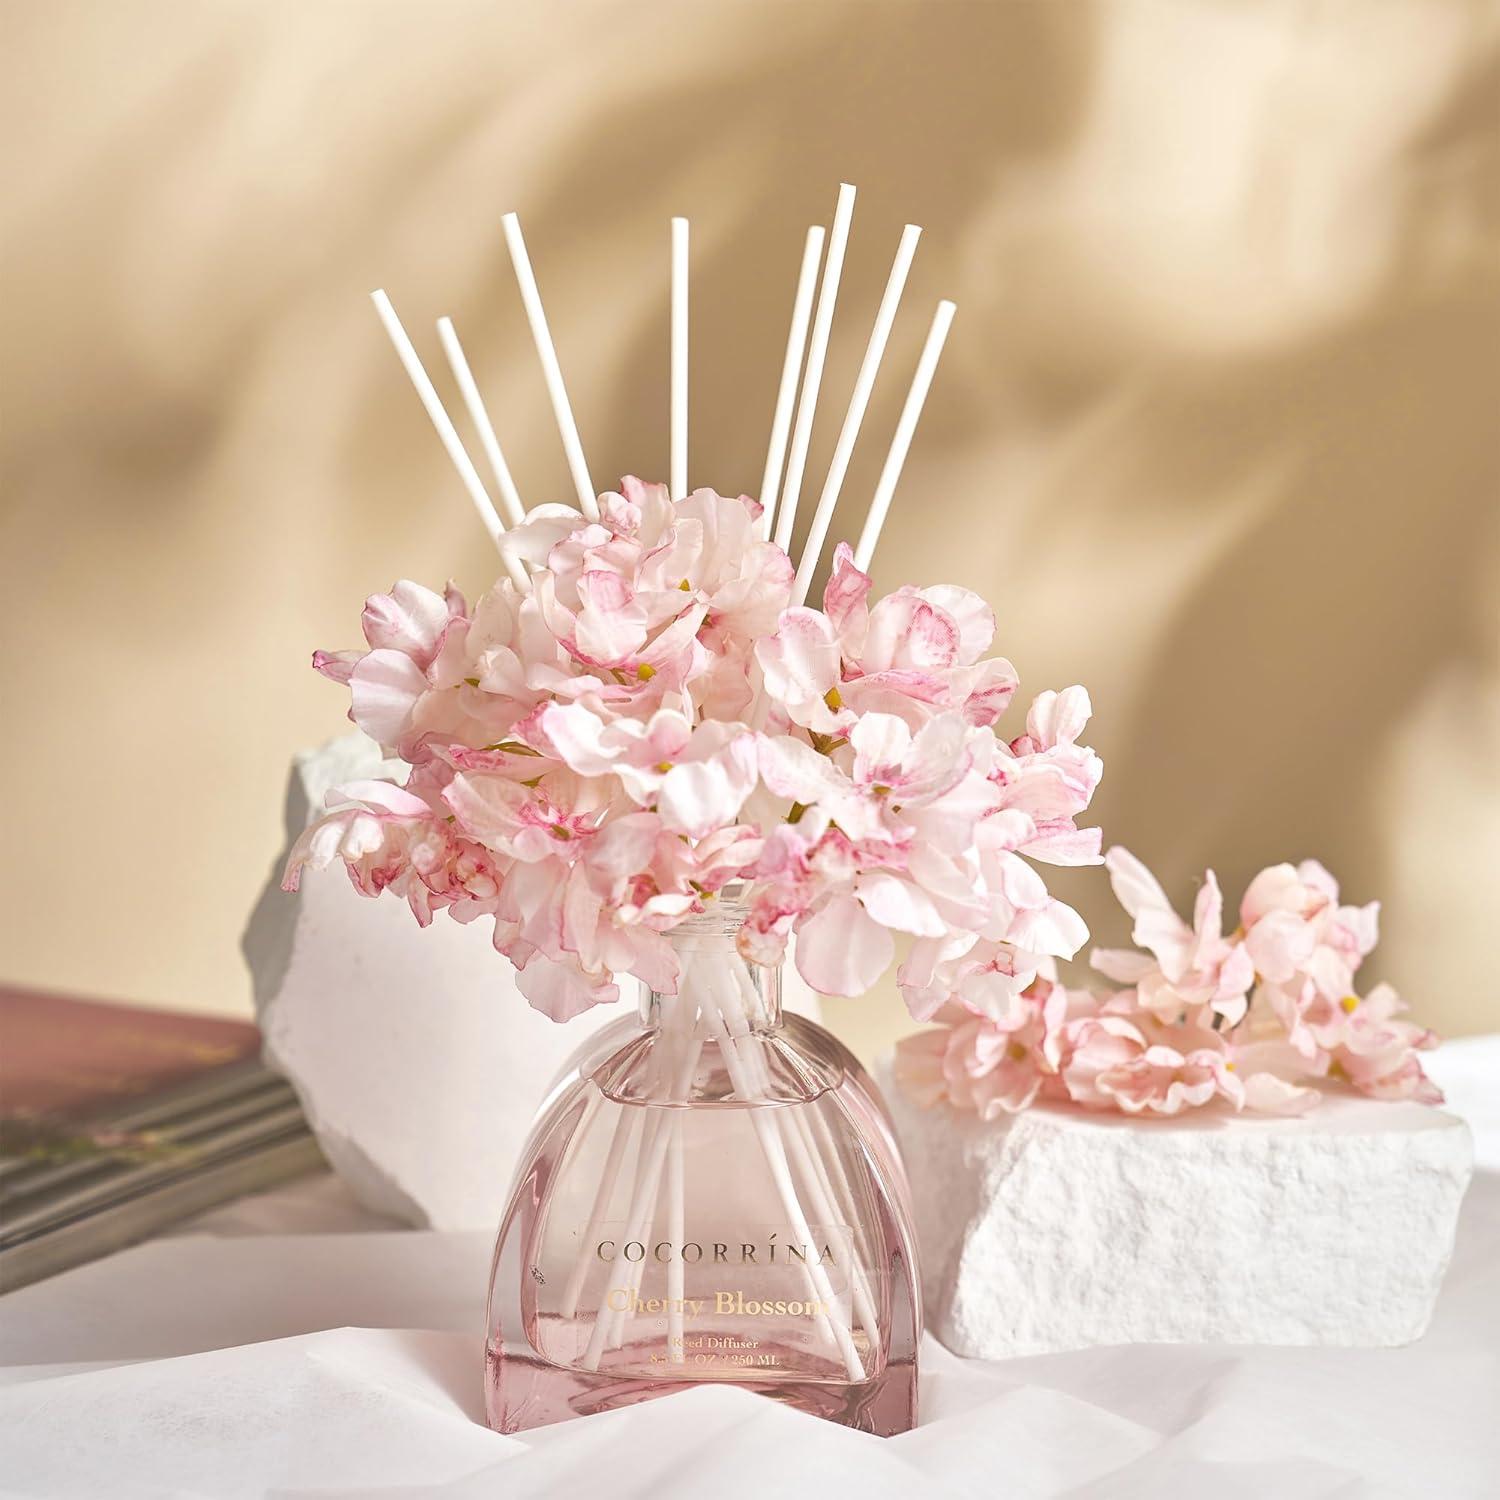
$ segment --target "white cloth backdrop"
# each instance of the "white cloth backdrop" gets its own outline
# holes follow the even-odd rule
[[[1475,1129],[1480,1168],[1464,1208],[1456,1254],[1432,1328],[1419,1344],[1395,1351],[1138,1345],[992,1363],[960,1361],[929,1339],[923,1351],[923,1425],[913,1433],[881,1441],[728,1388],[704,1388],[631,1409],[505,1438],[482,1425],[480,1330],[489,1246],[487,1236],[394,1230],[355,1207],[333,1178],[320,1178],[207,1217],[188,1233],[159,1240],[0,1299],[0,1495],[33,1497],[296,1496],[461,1497],[701,1497],[754,1500],[799,1493],[913,1500],[917,1497],[1274,1497],[1285,1500],[1493,1496],[1500,1468],[1500,1193],[1500,1036],[1447,1047],[1435,1070]]]

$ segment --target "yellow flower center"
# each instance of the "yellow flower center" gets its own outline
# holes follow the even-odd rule
[[[639,681],[643,682],[648,681],[656,675],[656,670],[650,665],[644,662],[639,664],[636,670],[636,675]]]
[[[842,708],[842,698],[839,690],[836,686],[830,688],[824,696],[824,702],[829,709],[836,712]]]
[[[1339,1003],[1343,1011],[1347,1014],[1351,1014],[1357,1009],[1360,1002],[1357,996],[1351,994],[1342,998]]]

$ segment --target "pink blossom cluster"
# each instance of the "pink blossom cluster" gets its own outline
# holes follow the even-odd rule
[[[669,930],[734,884],[749,905],[740,945],[754,962],[776,963],[794,934],[797,966],[822,993],[860,994],[893,958],[896,933],[911,939],[899,979],[914,1016],[928,1018],[954,995],[1006,1014],[1056,958],[1070,958],[1088,938],[1082,919],[1050,894],[1034,863],[1099,863],[1099,831],[1076,827],[1102,774],[1098,756],[1078,742],[1091,708],[1081,686],[1038,696],[1018,737],[1001,738],[995,726],[1018,687],[1009,662],[989,657],[995,618],[979,596],[958,587],[902,588],[876,602],[847,545],[839,547],[821,609],[790,605],[794,570],[785,552],[760,536],[758,502],[702,490],[674,503],[665,488],[630,479],[600,498],[597,522],[565,506],[539,506],[506,539],[533,574],[525,592],[503,577],[472,607],[451,587],[441,595],[409,581],[367,601],[362,622],[368,650],[315,655],[314,666],[350,689],[352,721],[411,768],[404,781],[359,781],[329,794],[329,811],[295,845],[283,883],[295,890],[303,868],[343,863],[361,894],[396,893],[425,926],[441,908],[460,921],[488,918],[529,1002],[557,1020],[618,996],[616,976],[629,973],[668,993],[678,980]]]
[[[1206,872],[1190,923],[1179,917],[1149,869],[1118,846],[1105,859],[1116,895],[1134,921],[1135,950],[1094,950],[1092,967],[1124,986],[1106,994],[1064,987],[1051,972],[1002,1003],[962,985],[934,1014],[939,1026],[904,1039],[897,1048],[897,1078],[914,1097],[929,1104],[942,1100],[990,1119],[1043,1099],[1138,1115],[1172,1115],[1219,1100],[1231,1109],[1298,1114],[1318,1102],[1321,1083],[1333,1079],[1374,1098],[1441,1102],[1442,1096],[1423,1072],[1418,1053],[1437,1044],[1432,1033],[1400,1018],[1405,1008],[1390,985],[1377,984],[1361,997],[1354,975],[1377,941],[1378,904],[1340,905],[1337,881],[1316,861],[1270,866],[1252,880],[1241,901],[1238,927],[1223,933],[1223,899],[1213,871]]]

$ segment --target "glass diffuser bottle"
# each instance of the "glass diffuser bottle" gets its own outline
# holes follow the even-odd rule
[[[491,1426],[510,1432],[634,1403],[703,1383],[730,1382],[859,1429],[889,1436],[915,1423],[920,1306],[906,1184],[884,1108],[869,1078],[842,1045],[811,1021],[781,1018],[779,971],[745,962],[734,943],[745,910],[732,899],[722,899],[669,934],[682,970],[677,994],[645,993],[639,1019],[611,1024],[582,1047],[546,1099],[527,1143],[497,1240],[488,1307],[486,1401]]]

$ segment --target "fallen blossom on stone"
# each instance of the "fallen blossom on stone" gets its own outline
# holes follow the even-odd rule
[[[1133,921],[1134,950],[1095,949],[1092,967],[1123,987],[1105,993],[1057,986],[1046,958],[1013,974],[1012,952],[959,941],[912,979],[918,1002],[912,1009],[939,1024],[900,1041],[896,1055],[897,1081],[922,1103],[946,1103],[990,1118],[1045,1099],[1136,1116],[1166,1116],[1215,1104],[1225,1109],[1296,1115],[1314,1107],[1326,1087],[1350,1087],[1371,1097],[1440,1103],[1443,1097],[1422,1070],[1419,1054],[1437,1044],[1433,1033],[1403,1018],[1406,1008],[1390,985],[1378,984],[1361,998],[1354,975],[1376,943],[1378,905],[1342,906],[1335,878],[1316,861],[1272,866],[1256,875],[1240,904],[1238,927],[1225,935],[1222,893],[1212,870],[1205,872],[1190,921],[1179,915],[1153,874],[1127,850],[1116,847],[1104,858],[1116,896]]]

